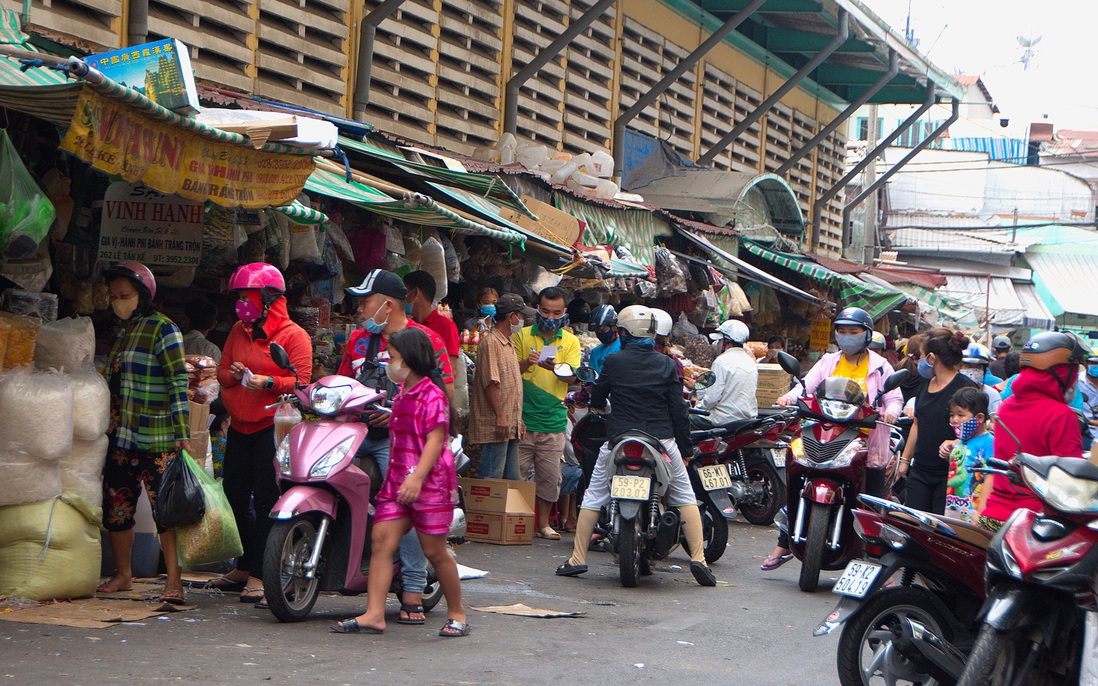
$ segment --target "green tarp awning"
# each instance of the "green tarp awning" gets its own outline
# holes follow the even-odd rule
[[[858,307],[866,310],[874,320],[895,309],[907,302],[909,296],[893,289],[888,289],[865,282],[851,275],[838,273],[794,255],[772,251],[750,241],[741,241],[741,245],[754,255],[801,274],[820,284],[835,295],[844,307]]]
[[[298,224],[306,224],[310,225],[319,224],[326,224],[329,220],[327,216],[321,211],[310,208],[295,200],[292,204],[281,206],[274,208]]]
[[[670,224],[654,215],[650,209],[609,207],[596,201],[582,200],[559,190],[553,194],[553,204],[558,208],[585,222],[586,226],[582,239],[585,245],[600,245],[623,246],[629,249],[636,261],[645,265],[655,265],[655,240],[657,236],[671,236],[672,232]]]
[[[56,124],[67,125],[71,120],[82,86],[81,82],[69,79],[64,73],[52,69],[31,67],[23,71],[19,60],[9,57],[0,57],[0,106],[40,117]],[[29,43],[29,36],[21,31],[19,15],[11,10],[0,8],[0,44],[31,52],[40,51]]]

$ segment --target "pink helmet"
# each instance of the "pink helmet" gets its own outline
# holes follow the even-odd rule
[[[128,278],[141,285],[148,290],[151,299],[155,297],[156,291],[156,282],[153,274],[149,268],[140,262],[134,261],[127,261],[108,269],[104,274],[104,278],[109,281],[115,278],[122,277]]]
[[[275,296],[283,294],[285,290],[285,280],[280,270],[269,263],[256,262],[240,266],[229,279],[228,290],[257,289],[263,291],[264,300],[273,300]]]

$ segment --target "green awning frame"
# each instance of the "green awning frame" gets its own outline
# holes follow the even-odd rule
[[[504,182],[498,176],[453,170],[442,167],[410,161],[399,154],[374,143],[367,136],[362,141],[340,135],[338,145],[345,150],[360,154],[376,162],[382,168],[384,177],[393,177],[392,171],[396,170],[406,181],[410,177],[415,180],[439,183],[466,191],[519,211],[536,220],[537,216],[524,205],[518,195]]]
[[[397,199],[380,190],[356,181],[348,181],[344,176],[322,169],[316,169],[306,182],[305,190],[353,204],[372,212],[410,223],[449,229],[475,235],[483,235],[524,247],[526,239],[525,235],[507,228],[491,226],[468,220],[426,195],[409,192],[403,199]]]
[[[770,250],[748,240],[741,240],[741,246],[754,255],[807,277],[821,285],[836,296],[844,307],[858,307],[867,311],[874,320],[906,303],[909,296],[894,289],[888,289],[865,282],[851,275],[834,272],[799,256]]]

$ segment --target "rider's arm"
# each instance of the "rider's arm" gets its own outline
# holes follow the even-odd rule
[[[686,459],[693,454],[693,446],[690,437],[690,428],[688,404],[683,397],[683,388],[672,368],[665,383],[667,403],[670,413],[675,439],[682,456]]]
[[[612,355],[605,360],[602,373],[591,389],[589,407],[600,410],[605,408],[607,399],[609,395],[611,382],[616,365]]]

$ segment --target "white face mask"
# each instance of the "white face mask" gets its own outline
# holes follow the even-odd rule
[[[386,366],[386,374],[391,381],[397,384],[402,384],[407,380],[410,370],[404,364],[402,360],[394,361],[390,360]]]
[[[524,321],[520,319],[519,324],[513,324],[515,323],[510,324],[511,333],[514,334],[518,333],[522,331],[525,325]]]
[[[984,372],[980,369],[976,369],[969,368],[960,370],[960,374],[968,378],[977,383],[983,384]]]

